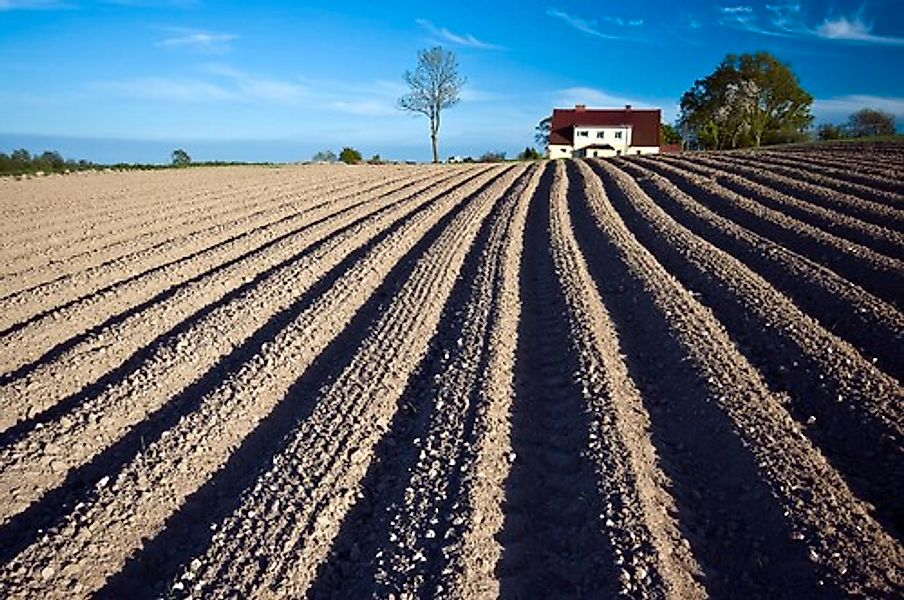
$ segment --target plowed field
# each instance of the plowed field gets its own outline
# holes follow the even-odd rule
[[[752,598],[893,597],[904,593],[904,313],[904,146],[848,145],[777,151],[503,165],[187,169],[152,173],[104,173],[0,182],[0,598],[269,597],[587,597]]]

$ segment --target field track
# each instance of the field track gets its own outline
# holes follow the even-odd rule
[[[503,165],[230,167],[0,180],[0,598],[440,597],[743,598],[901,597],[904,589],[904,145],[888,144]]]

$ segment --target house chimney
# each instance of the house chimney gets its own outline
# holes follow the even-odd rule
[[[632,107],[632,105],[630,104],[626,104],[625,106],[625,110],[628,111],[630,111]]]
[[[576,104],[575,107],[575,111],[578,112],[582,112],[586,110],[586,105],[584,104]]]

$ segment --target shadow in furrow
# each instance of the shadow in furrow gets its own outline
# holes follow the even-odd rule
[[[415,184],[408,184],[347,206],[335,212],[304,224],[233,258],[217,265],[161,292],[149,299],[107,319],[103,322],[53,347],[37,359],[10,372],[0,375],[0,386],[27,376],[39,367],[56,359],[79,344],[106,329],[121,323],[136,314],[170,298],[183,289],[203,279],[261,253],[302,232],[338,216],[397,192]],[[235,235],[225,240],[110,284],[90,293],[39,313],[0,332],[0,339],[16,332],[50,315],[77,305],[91,298],[99,298],[123,286],[153,274],[162,272],[171,267],[232,244],[236,241],[318,209],[329,202],[307,208],[301,212],[292,214]],[[351,226],[362,220],[358,219]]]
[[[631,162],[622,162],[617,165],[631,174],[644,192],[674,220],[705,240],[744,263],[778,290],[787,296],[802,310],[814,318],[827,330],[851,343],[864,357],[873,358],[881,369],[900,380],[904,375],[904,354],[898,350],[904,343],[904,334],[886,327],[867,311],[860,311],[841,295],[828,292],[826,288],[796,273],[789,268],[783,268],[759,245],[746,243],[721,229],[716,225],[685,210],[680,203],[658,189],[643,172],[635,171]]]
[[[668,162],[676,167],[683,168],[706,177],[713,177],[716,182],[727,189],[769,208],[828,233],[854,242],[891,258],[902,260],[902,248],[900,244],[890,239],[888,235],[879,237],[853,224],[843,222],[838,216],[849,212],[828,204],[824,201],[820,202],[818,194],[805,194],[779,181],[773,181],[767,177],[755,178],[743,172],[739,174],[733,168],[735,164],[728,162],[718,167],[708,164],[698,165],[691,161],[673,161]],[[787,198],[826,209],[835,213],[827,215],[809,211],[806,207],[797,205],[793,202],[783,203],[778,201],[768,192],[749,185],[747,182],[739,181],[735,177],[746,178]],[[859,214],[849,215],[862,222],[892,230],[890,219],[881,215],[863,215]]]
[[[754,455],[745,447],[728,415],[716,405],[713,392],[709,389],[704,375],[694,367],[643,283],[628,268],[619,249],[596,226],[583,193],[583,178],[575,165],[570,162],[568,200],[577,237],[592,276],[615,326],[630,375],[641,393],[651,421],[651,435],[664,472],[672,482],[678,522],[704,572],[704,584],[709,594],[718,598],[793,597],[821,597],[826,590],[818,586],[804,543],[792,541],[789,525],[765,481],[761,478]]]
[[[335,337],[287,392],[283,400],[250,433],[222,467],[167,520],[164,529],[129,560],[122,571],[111,578],[98,594],[99,598],[155,598],[165,591],[164,586],[177,575],[180,567],[209,548],[213,533],[211,525],[220,523],[239,508],[245,490],[252,486],[259,475],[271,465],[274,457],[284,450],[294,429],[313,412],[321,389],[336,379],[349,364],[374,323],[403,285],[417,262],[442,232],[470,201],[493,184],[502,174],[498,174],[438,220],[429,230],[389,271],[381,284],[361,307],[344,330]],[[289,309],[291,317],[295,317],[317,297],[323,293],[373,246],[391,234],[407,217],[381,233],[379,237],[341,263],[302,300],[303,307]],[[271,340],[291,319],[284,319],[278,328],[268,332],[265,340]],[[264,339],[259,339],[251,348],[256,349]],[[234,366],[237,370],[245,360],[239,360]]]
[[[262,344],[273,340],[275,336],[327,291],[347,270],[383,240],[389,237],[416,214],[427,210],[433,202],[429,202],[396,220],[361,247],[357,248],[293,303],[269,319],[267,323],[198,379],[134,427],[119,440],[96,456],[91,462],[70,471],[63,483],[48,492],[26,510],[12,518],[0,532],[0,562],[5,562],[39,539],[43,531],[60,523],[74,504],[91,497],[96,483],[102,476],[115,474],[147,445],[160,438],[161,434],[177,424],[182,417],[197,410],[206,394],[215,389],[258,353]],[[272,435],[281,427],[289,428],[312,409],[310,405],[282,402],[257,430]],[[388,297],[381,288],[372,296],[361,315],[377,312]],[[191,515],[203,520],[213,513],[211,506],[192,502],[188,509]],[[348,337],[338,336],[331,346],[333,360],[340,351],[353,355],[354,347],[342,344]],[[253,434],[245,441],[251,446],[267,441],[277,443],[279,438],[268,439],[264,434]],[[213,503],[222,484],[212,483],[213,493],[207,491],[202,497]],[[228,474],[213,481],[228,483],[237,477],[228,466],[222,472]],[[441,218],[440,225],[446,224],[462,208],[463,203]],[[236,459],[241,465],[256,464],[247,462],[255,455],[239,452]],[[178,528],[166,531],[178,538],[188,534]],[[168,550],[167,545],[157,547],[157,555]],[[440,227],[435,225],[430,235],[435,237]],[[308,387],[293,390],[292,397]],[[176,548],[180,545],[170,539],[169,545]],[[495,177],[480,189],[490,186]],[[424,248],[420,242],[415,250]],[[330,364],[318,360],[316,364]]]
[[[511,442],[515,458],[506,485],[503,529],[499,536],[504,551],[496,569],[502,598],[547,597],[614,597],[618,591],[614,551],[602,530],[601,517],[604,511],[593,466],[585,454],[589,441],[589,416],[582,393],[574,377],[579,367],[576,351],[571,342],[567,306],[553,262],[550,243],[550,194],[553,170],[546,170],[528,210],[520,279],[522,309],[515,363],[515,395],[511,418]]]
[[[279,270],[315,252],[333,239],[344,234],[377,215],[388,212],[409,201],[412,197],[406,197],[376,211],[366,214],[326,236],[313,242],[302,250],[259,273],[251,280],[231,290],[219,299],[189,316],[135,352],[119,365],[82,389],[27,419],[21,421],[0,434],[0,449],[14,443],[40,424],[50,423],[76,408],[95,395],[134,372],[160,347],[170,342],[175,336],[185,333],[198,321],[252,289]],[[136,315],[174,296],[187,287],[215,273],[230,267],[300,232],[333,218],[335,214],[319,219],[200,274],[112,317],[106,321],[56,346],[38,360],[22,367],[11,374],[9,378],[16,379],[26,376],[41,365],[50,362],[87,339]],[[361,202],[348,209],[349,210],[365,202]]]
[[[895,432],[886,424],[857,409],[856,401],[837,402],[846,391],[838,388],[837,381],[823,378],[824,367],[783,332],[741,302],[729,290],[691,263],[681,251],[659,235],[646,219],[636,211],[632,203],[608,173],[597,165],[590,165],[603,182],[610,201],[635,236],[684,287],[701,295],[700,300],[712,310],[746,358],[762,375],[771,389],[789,393],[794,399],[786,408],[799,423],[806,423],[809,417],[816,415],[816,423],[805,427],[808,435],[846,479],[854,492],[875,505],[878,515],[888,524],[900,529],[904,512],[904,478],[889,475],[904,473],[904,462],[895,439]]]
[[[693,182],[693,175],[681,176],[664,169],[654,161],[644,161],[643,165],[665,177],[680,189],[715,212],[754,232],[831,269],[841,276],[899,308],[902,302],[900,290],[904,288],[904,278],[901,274],[873,265],[854,254],[847,253],[825,241],[810,237],[750,213],[705,185]]]
[[[740,169],[745,169],[744,176],[768,185],[776,182],[762,173],[745,171],[750,168],[758,168],[791,178],[806,184],[837,190],[856,198],[874,202],[887,204],[889,200],[887,196],[874,192],[879,190],[900,195],[904,194],[904,185],[891,179],[865,176],[849,170],[832,173],[826,171],[826,165],[810,162],[793,161],[790,165],[785,158],[777,158],[773,156],[751,155],[735,155],[730,163]],[[815,204],[820,204],[823,195],[814,190],[794,188],[794,193],[800,197]],[[790,191],[790,187],[783,187],[783,191]],[[831,167],[837,168],[838,164]]]
[[[334,541],[328,558],[320,567],[315,581],[308,593],[309,598],[347,598],[386,597],[400,592],[400,585],[392,580],[392,574],[380,576],[378,560],[389,560],[396,546],[388,541],[393,518],[405,509],[405,491],[411,484],[411,475],[418,462],[422,444],[416,444],[415,439],[426,440],[431,433],[431,420],[435,418],[439,390],[436,382],[462,352],[458,345],[467,316],[466,307],[474,291],[474,284],[494,221],[510,217],[511,209],[502,215],[506,202],[500,201],[483,224],[466,258],[459,277],[444,307],[438,330],[432,340],[427,354],[404,391],[387,433],[376,446],[374,456],[360,487],[363,496],[348,513]],[[423,597],[434,597],[436,578],[446,568],[440,548],[454,542],[446,533],[450,530],[451,504],[461,500],[463,473],[458,466],[467,463],[473,451],[476,437],[475,422],[480,405],[479,388],[467,390],[467,398],[444,398],[445,402],[465,405],[463,437],[458,440],[459,454],[450,475],[445,499],[437,498],[439,523],[434,526],[436,536],[426,541],[425,559],[402,577],[422,577],[426,581],[420,592]],[[483,334],[478,373],[486,373],[491,326]],[[498,296],[498,288],[494,293],[493,307]]]

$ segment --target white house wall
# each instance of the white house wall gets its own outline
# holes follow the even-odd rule
[[[631,144],[632,134],[632,127],[628,126],[606,127],[588,127],[583,126],[574,128],[574,147],[577,151],[587,146],[598,144],[606,144],[610,145],[617,150],[622,150],[623,154]],[[621,138],[616,138],[617,133],[621,133]],[[601,138],[599,134],[603,134]]]
[[[633,155],[640,154],[660,154],[660,146],[632,146],[629,151],[629,154]]]
[[[551,144],[548,148],[548,157],[552,159],[559,158],[568,158],[572,157],[573,152],[574,148],[570,145],[565,145]]]

